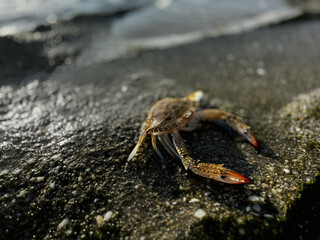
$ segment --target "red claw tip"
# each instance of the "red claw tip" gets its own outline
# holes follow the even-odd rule
[[[252,133],[250,133],[251,141],[250,142],[255,148],[259,155],[261,152],[261,150],[257,140],[256,139]]]
[[[244,176],[243,175],[238,173],[231,170],[228,170],[227,177],[228,178],[225,182],[233,184],[246,184],[253,183],[253,180]]]

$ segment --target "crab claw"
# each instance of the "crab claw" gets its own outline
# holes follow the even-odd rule
[[[230,184],[246,184],[251,183],[254,181],[236,172],[226,168],[224,168],[222,164],[214,164],[198,162],[197,164],[189,167],[190,170],[199,175],[204,177],[213,179],[217,181],[219,181]]]
[[[220,181],[221,181],[225,183],[234,184],[246,184],[253,183],[253,180],[242,175],[238,173],[231,170],[227,169],[225,173],[223,174],[221,174],[219,182]],[[214,179],[217,180],[219,179]]]
[[[241,122],[237,119],[233,119],[233,121],[229,121],[229,123],[228,125],[235,131],[246,139],[250,144],[254,146],[258,153],[260,153],[260,148],[256,139],[249,129],[249,127],[243,123]]]
[[[254,146],[258,153],[260,153],[260,148],[258,143],[256,139],[253,134],[249,131],[245,131],[242,135],[250,142],[250,144]]]

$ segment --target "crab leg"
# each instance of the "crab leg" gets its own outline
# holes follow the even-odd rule
[[[140,146],[147,135],[147,133],[143,133],[145,134],[142,134],[139,138],[138,142],[130,154],[127,160],[128,161],[130,161],[135,155]]]
[[[211,121],[219,125],[226,125],[236,132],[240,135],[242,136],[254,146],[259,153],[260,149],[257,141],[253,134],[251,133],[250,128],[249,126],[242,122],[235,116],[230,113],[223,111],[215,109],[205,109],[207,110],[202,110],[195,113],[193,118],[190,122],[188,127],[181,130],[189,131],[193,130],[200,126],[200,121]]]
[[[199,160],[196,160],[191,157],[189,152],[180,135],[177,131],[172,133],[173,138],[173,142],[179,154],[183,164],[186,170],[191,170],[196,174],[204,177],[209,178],[226,183],[235,184],[242,184],[251,183],[252,180],[238,173],[223,167],[223,164],[216,164],[204,163]]]
[[[157,135],[158,138],[161,143],[165,148],[169,154],[173,157],[176,157],[180,159],[180,157],[178,153],[170,140],[167,134],[162,134],[164,135]]]
[[[152,143],[152,145],[158,156],[163,160],[164,160],[163,156],[159,150],[156,144],[156,136],[155,135],[151,135]]]

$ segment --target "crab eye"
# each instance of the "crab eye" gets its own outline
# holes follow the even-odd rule
[[[227,176],[221,175],[221,179],[225,179],[226,177]]]

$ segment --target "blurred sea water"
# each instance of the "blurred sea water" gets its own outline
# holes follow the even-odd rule
[[[233,34],[276,23],[299,16],[303,11],[290,5],[284,0],[156,0],[45,0],[0,0],[0,36],[17,33],[23,31],[29,31],[41,24],[52,24],[61,19],[65,20],[77,15],[87,14],[109,14],[125,10],[136,9],[123,17],[115,20],[112,24],[111,28],[105,36],[94,42],[82,52],[78,60],[78,65],[87,65],[97,61],[107,61],[122,57],[133,51],[141,49],[160,48],[165,48],[197,41],[207,37],[214,37],[229,34]]]
[[[0,0],[0,36],[12,34],[22,31],[29,31],[36,27],[37,25],[54,23],[59,19],[67,19],[80,14],[94,14],[99,13],[106,14],[128,9],[146,6],[155,2],[155,0],[67,0],[69,1],[61,0]]]

